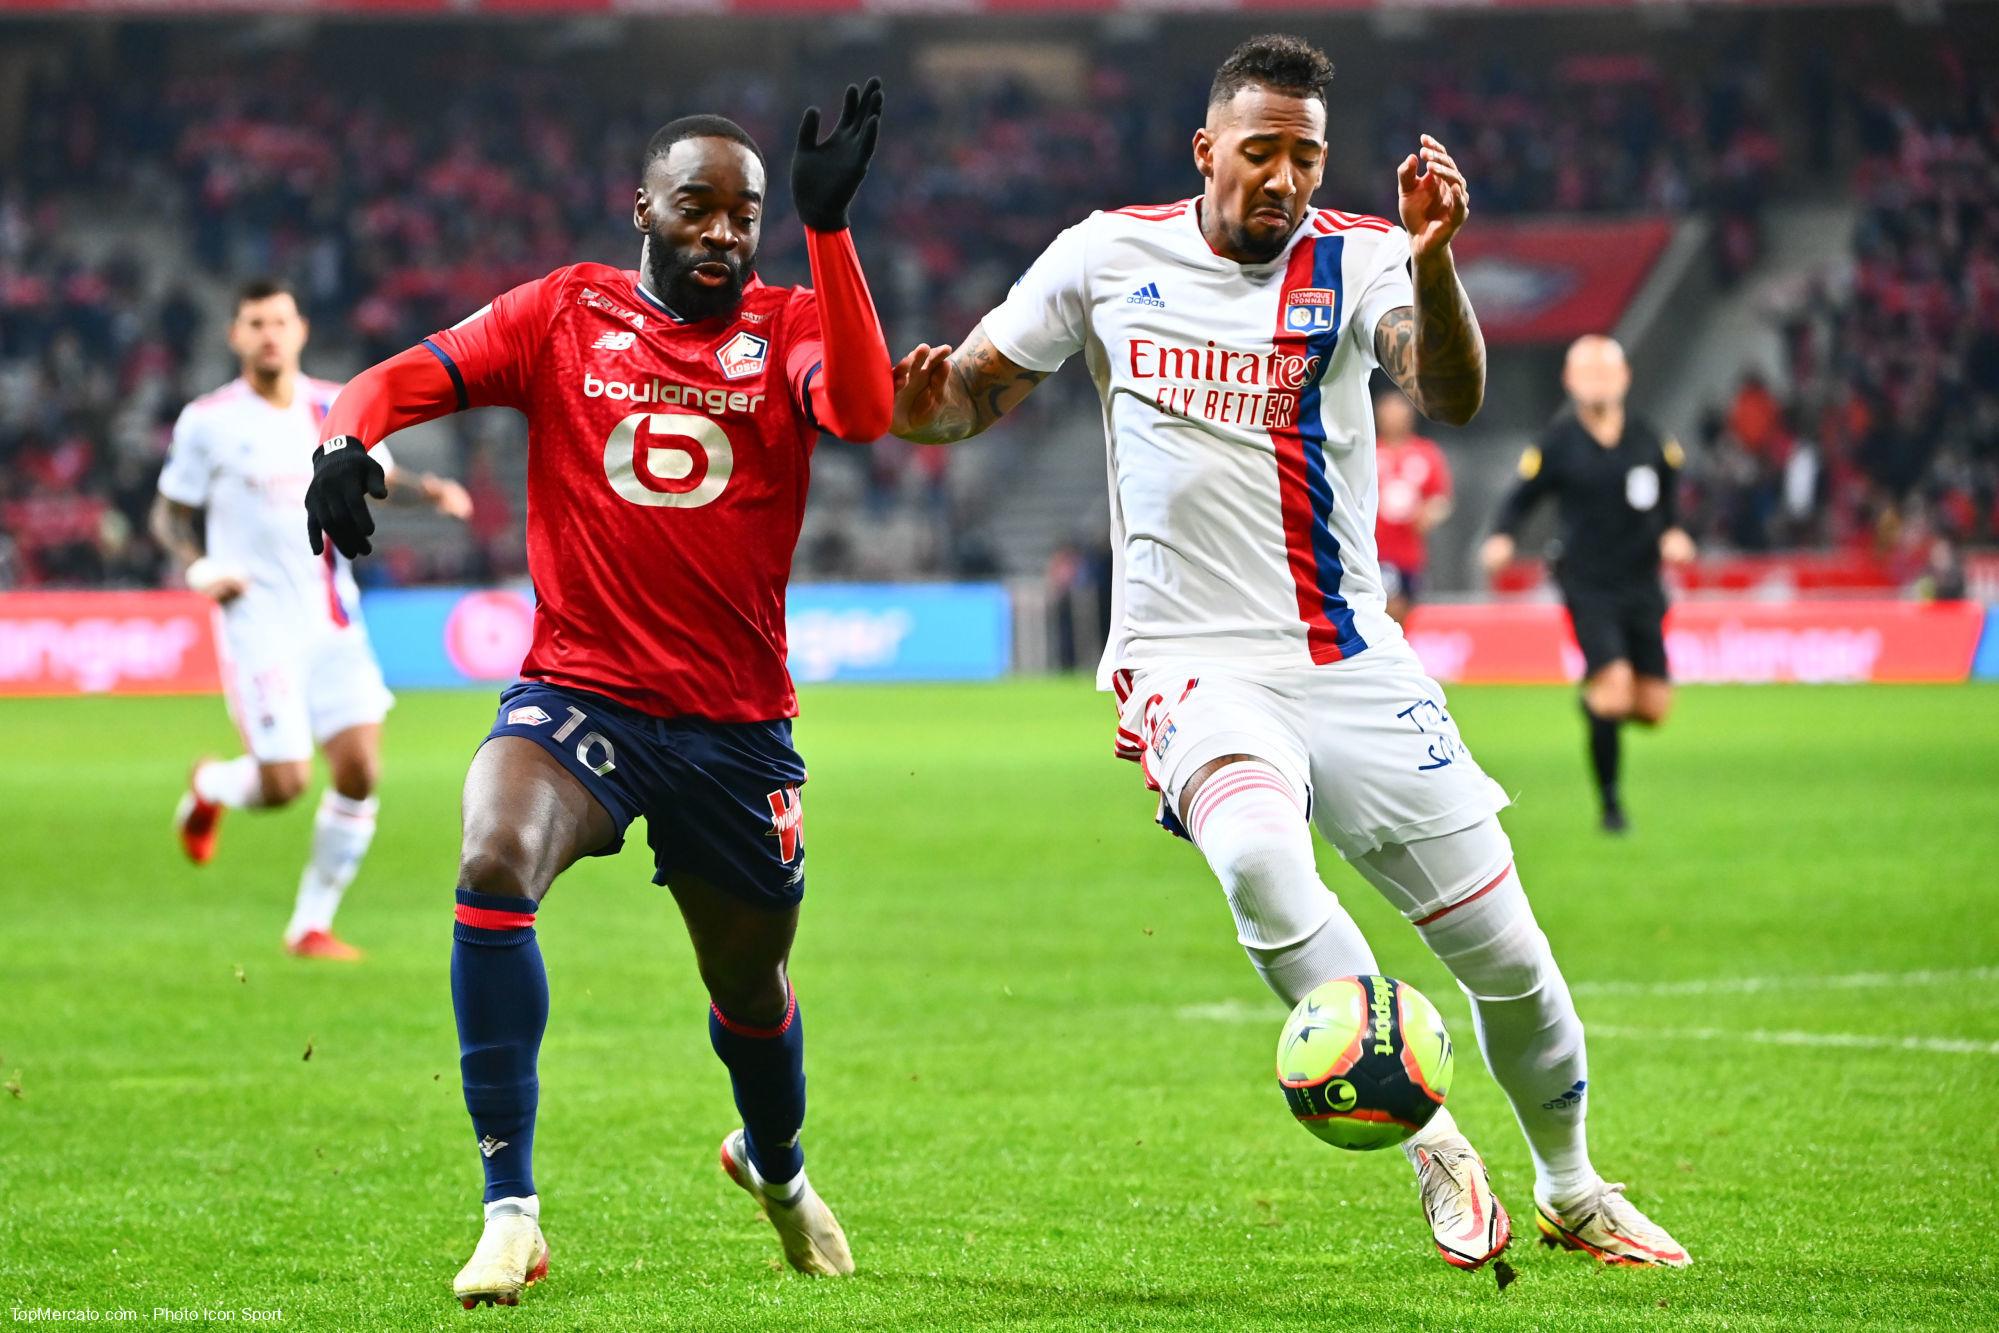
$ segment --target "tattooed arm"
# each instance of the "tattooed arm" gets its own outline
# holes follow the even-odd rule
[[[1441,143],[1425,135],[1419,157],[1427,170],[1418,175],[1418,155],[1409,155],[1397,171],[1402,222],[1411,235],[1414,305],[1395,308],[1382,317],[1374,333],[1376,360],[1424,416],[1452,425],[1465,425],[1483,404],[1487,358],[1482,333],[1456,270],[1449,243],[1468,215],[1468,189],[1457,167]]]
[[[177,502],[162,495],[156,496],[149,517],[149,530],[160,546],[183,565],[189,565],[205,555],[201,526],[203,512],[201,508]]]
[[[894,369],[896,394],[892,433],[905,440],[926,444],[954,443],[980,434],[1024,399],[1050,372],[1026,369],[999,352],[981,329],[975,329],[955,354],[949,345],[918,345]]]
[[[189,587],[219,603],[227,604],[247,589],[247,580],[238,572],[216,564],[206,558],[203,532],[205,513],[203,508],[182,503],[159,494],[155,499],[149,518],[149,528],[156,541],[184,568],[183,576]]]
[[[1415,305],[1399,307],[1384,315],[1375,332],[1375,352],[1379,363],[1425,417],[1458,427],[1470,422],[1482,405],[1486,374],[1486,350],[1476,318],[1447,249],[1439,255],[1415,261]]]

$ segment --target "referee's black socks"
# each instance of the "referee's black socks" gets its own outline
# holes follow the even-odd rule
[[[1581,704],[1588,726],[1590,756],[1603,810],[1607,813],[1621,812],[1618,787],[1621,754],[1620,737],[1621,721],[1600,716],[1593,712],[1585,699]]]

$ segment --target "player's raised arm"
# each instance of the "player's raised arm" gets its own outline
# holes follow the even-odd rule
[[[821,371],[811,378],[808,403],[813,419],[827,432],[851,442],[870,443],[889,430],[894,392],[885,339],[849,230],[848,208],[865,175],[878,138],[883,98],[880,79],[870,79],[865,88],[847,87],[839,121],[824,142],[819,141],[820,111],[813,106],[803,116],[792,167],[794,205],[805,228],[807,252],[821,326]]]
[[[1398,167],[1399,212],[1411,239],[1414,303],[1391,310],[1381,318],[1374,332],[1376,360],[1424,416],[1452,425],[1465,425],[1482,405],[1486,374],[1486,350],[1476,317],[1455,269],[1449,243],[1468,217],[1469,191],[1456,164],[1439,141],[1424,134],[1419,153],[1408,156]]]

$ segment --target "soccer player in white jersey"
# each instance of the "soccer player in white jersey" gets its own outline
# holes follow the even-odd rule
[[[184,565],[187,586],[217,602],[226,699],[248,753],[229,760],[203,759],[196,764],[174,818],[183,848],[193,862],[205,865],[214,853],[220,817],[227,808],[279,808],[299,798],[309,784],[315,742],[327,757],[331,780],[316,813],[312,845],[283,943],[294,956],[352,960],[360,953],[332,933],[333,916],[375,833],[381,722],[392,701],[370,648],[348,560],[312,554],[300,515],[322,421],[341,386],[302,375],[299,363],[309,330],[292,294],[279,283],[259,280],[240,289],[228,337],[242,367],[239,378],[186,406],[176,424],[152,514],[152,531]],[[390,470],[389,490],[460,519],[470,515],[470,499],[460,484],[424,473],[411,478]]]
[[[919,346],[898,366],[897,435],[926,444],[962,440],[988,427],[1073,354],[1082,353],[1103,399],[1117,568],[1112,635],[1100,681],[1120,695],[1118,747],[1161,793],[1160,823],[1196,844],[1220,880],[1251,963],[1287,1006],[1330,978],[1378,971],[1371,947],[1314,869],[1312,825],[1409,920],[1470,996],[1483,1055],[1512,1103],[1536,1165],[1537,1222],[1544,1239],[1615,1264],[1686,1265],[1686,1251],[1596,1173],[1585,1145],[1585,1038],[1569,992],[1526,899],[1498,813],[1508,799],[1470,755],[1438,685],[1426,676],[1386,610],[1373,540],[1377,499],[1369,372],[1378,365],[1428,417],[1461,425],[1481,406],[1484,343],[1455,270],[1449,243],[1468,215],[1468,187],[1446,149],[1427,135],[1397,169],[1401,224],[1309,206],[1328,152],[1325,90],[1333,70],[1323,53],[1291,36],[1248,40],[1219,68],[1192,152],[1204,192],[1182,202],[1096,213],[1061,234],[959,348]],[[1444,1109],[1406,1145],[1436,1246],[1447,1262],[1470,1270],[1497,1256],[1512,1234],[1480,1157]]]

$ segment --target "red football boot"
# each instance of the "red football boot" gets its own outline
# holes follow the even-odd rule
[[[174,825],[183,849],[190,861],[197,865],[206,865],[214,855],[220,823],[225,807],[202,799],[194,789],[194,774],[191,770],[188,790],[182,795],[175,811]],[[196,762],[195,771],[205,761]]]
[[[341,940],[327,929],[312,929],[285,944],[286,952],[294,957],[347,962],[355,962],[364,958],[361,951]]]

